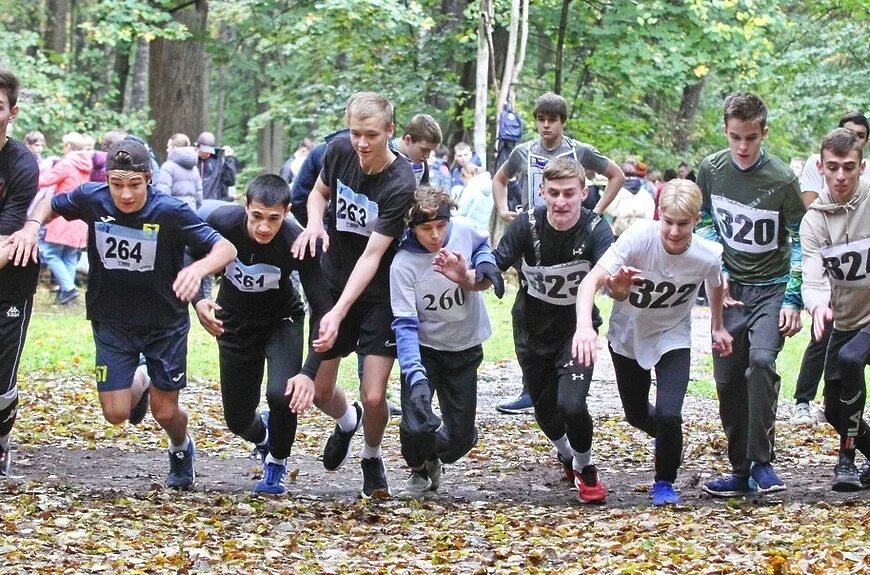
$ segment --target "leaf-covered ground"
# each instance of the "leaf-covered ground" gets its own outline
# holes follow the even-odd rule
[[[519,372],[514,364],[491,366],[482,374],[479,412],[480,442],[467,458],[446,468],[441,491],[419,501],[407,498],[400,489],[406,472],[398,450],[398,420],[391,420],[383,447],[394,497],[387,501],[358,502],[361,479],[356,458],[338,472],[325,472],[317,458],[332,423],[316,412],[303,417],[290,461],[289,495],[281,498],[253,497],[249,491],[259,477],[259,467],[246,457],[250,447],[224,430],[217,383],[196,381],[183,393],[199,452],[197,489],[189,493],[166,492],[161,486],[166,470],[165,439],[151,417],[140,427],[114,428],[103,421],[91,380],[50,374],[25,374],[21,380],[22,406],[15,433],[13,478],[0,484],[0,573],[503,573],[870,573],[870,491],[839,495],[830,490],[837,441],[827,426],[795,427],[787,424],[788,409],[780,409],[777,466],[790,489],[775,496],[726,501],[711,500],[697,486],[712,474],[727,471],[715,400],[687,397],[685,463],[677,483],[685,504],[672,509],[651,508],[647,491],[652,478],[651,441],[623,423],[611,369],[602,357],[589,403],[596,421],[595,456],[610,493],[606,506],[583,507],[576,500],[534,418],[496,415],[493,404],[516,391]]]

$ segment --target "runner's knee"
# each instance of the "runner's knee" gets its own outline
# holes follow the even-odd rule
[[[748,371],[766,371],[775,372],[775,363],[777,352],[773,350],[763,349],[751,349],[749,353],[749,360]]]

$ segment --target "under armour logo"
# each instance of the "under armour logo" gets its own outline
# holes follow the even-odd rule
[[[571,374],[572,378],[572,381],[575,381],[579,379],[581,381],[583,381],[585,378],[585,374],[581,374],[583,373],[579,374]]]
[[[176,376],[172,378],[171,378],[173,382],[178,382],[185,374],[185,372],[182,372]]]
[[[116,220],[113,216],[101,216],[100,218],[103,223],[108,223],[112,222]]]
[[[578,256],[582,254],[583,250],[583,248],[577,248],[573,250],[572,253],[574,256]]]
[[[20,317],[20,311],[16,306],[12,306],[7,310],[6,317],[11,318],[16,318]]]
[[[569,361],[561,367],[566,368],[568,368],[574,366],[574,364],[573,360],[569,360]]]

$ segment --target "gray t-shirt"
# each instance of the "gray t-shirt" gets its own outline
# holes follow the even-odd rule
[[[418,253],[400,249],[393,261],[390,272],[390,289],[393,314],[397,317],[417,317],[419,321],[419,345],[442,351],[460,351],[482,343],[491,335],[490,323],[480,292],[468,292],[431,268],[437,252]],[[470,221],[461,217],[452,217],[450,235],[444,247],[449,250],[462,253],[469,265],[473,254],[486,237],[476,231]]]
[[[564,156],[571,157],[579,162],[585,169],[590,169],[602,175],[609,165],[609,159],[601,154],[597,149],[590,145],[573,140],[567,137],[563,137],[562,143],[552,150],[545,149],[539,139],[523,143],[515,148],[511,153],[503,169],[509,179],[516,178],[522,191],[522,205],[524,210],[528,210],[533,205],[529,198],[534,198],[534,206],[544,205],[540,192],[543,181],[542,173],[549,161]]]

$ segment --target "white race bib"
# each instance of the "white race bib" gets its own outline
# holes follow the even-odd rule
[[[870,288],[870,237],[858,241],[836,246],[832,246],[821,250],[824,266],[833,285],[850,288]]]
[[[278,289],[280,285],[281,272],[278,267],[266,264],[255,264],[250,266],[246,266],[236,259],[227,266],[223,275],[242,292],[262,292],[274,289]]]
[[[779,212],[755,208],[718,196],[711,196],[713,213],[720,235],[729,246],[737,250],[750,253],[762,253],[777,250],[779,241]]]
[[[522,272],[527,284],[527,293],[531,296],[544,302],[556,305],[572,305],[576,304],[576,298],[579,285],[591,268],[590,262],[583,260],[579,260],[553,266],[530,266],[523,262]]]
[[[425,321],[434,321],[446,323],[464,320],[469,315],[468,295],[463,288],[443,276],[430,277],[416,283],[414,288],[416,299],[417,314],[421,323]]]
[[[143,272],[154,270],[159,228],[149,229],[135,229],[111,223],[95,222],[95,241],[97,250],[104,268],[108,270],[120,269]]]
[[[374,225],[378,217],[379,210],[378,205],[363,194],[356,194],[354,190],[337,180],[336,230],[355,233],[365,236],[370,236],[374,230]]]
[[[672,317],[678,319],[687,313],[687,308],[694,304],[702,280],[697,278],[675,277],[668,277],[649,271],[641,271],[640,276],[644,280],[632,286],[628,299],[630,312],[634,315],[654,313],[658,315]]]
[[[543,197],[541,193],[543,188],[543,172],[549,162],[553,159],[570,156],[576,160],[575,150],[572,145],[572,149],[559,155],[552,159],[547,157],[535,154],[529,151],[527,173],[528,196],[527,209],[531,210],[537,207],[545,205]]]

